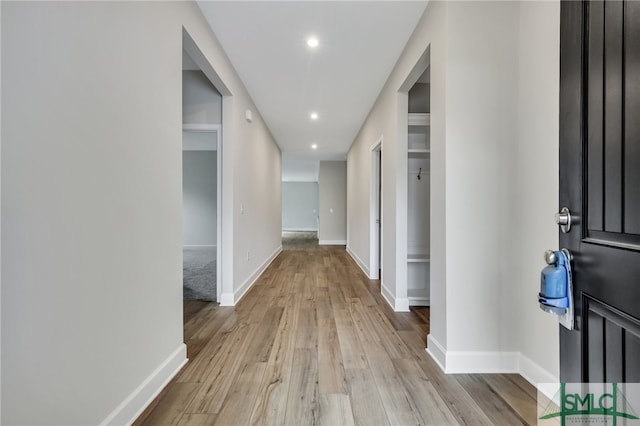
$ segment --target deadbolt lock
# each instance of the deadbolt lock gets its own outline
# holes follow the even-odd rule
[[[562,232],[567,234],[571,229],[572,219],[570,211],[567,207],[563,207],[559,212],[555,214],[555,222],[559,225]]]

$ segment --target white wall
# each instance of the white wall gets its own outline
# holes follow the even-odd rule
[[[447,282],[447,350],[455,352],[508,352],[516,349],[516,343],[512,338],[510,313],[507,304],[512,298],[512,288],[504,271],[505,265],[500,257],[513,243],[512,228],[508,226],[511,201],[511,163],[513,156],[513,144],[517,136],[517,37],[519,12],[517,2],[454,2],[449,4],[446,98],[447,115],[446,142]],[[495,310],[497,299],[502,306]],[[469,318],[474,318],[471,328]]]
[[[183,151],[182,167],[183,177],[182,185],[183,191],[183,246],[217,246],[217,151]]]
[[[408,161],[408,167],[409,173],[407,178],[408,182],[407,201],[407,250],[408,254],[416,254],[429,255],[430,251],[430,207],[429,203],[430,197],[430,160],[425,158],[410,158]],[[421,176],[418,180],[418,172]]]
[[[347,165],[346,161],[320,161],[319,168],[319,227],[318,236],[320,244],[346,244],[347,234]]]
[[[235,124],[241,131],[234,133],[233,139],[239,143],[234,146],[233,159],[234,177],[233,208],[234,215],[233,234],[233,293],[229,294],[225,288],[221,297],[221,304],[228,305],[235,304],[250,287],[262,272],[281,250],[282,211],[281,174],[281,153],[254,105],[249,103],[241,104],[234,103]],[[247,123],[244,118],[245,109],[253,109],[253,123]],[[226,228],[228,222],[222,217]],[[222,124],[226,130],[228,125]]]
[[[2,424],[96,424],[106,421],[115,424],[128,424],[185,360],[182,330],[181,96],[183,27],[187,30],[233,96],[226,98],[224,154],[226,240],[232,261],[223,289],[234,295],[279,248],[281,223],[280,152],[241,82],[195,4],[183,2],[2,2],[2,231]],[[238,253],[252,245],[252,262],[243,261]],[[244,122],[244,110],[253,109],[254,123]],[[241,216],[240,203],[247,207]]]
[[[319,192],[317,182],[282,182],[282,229],[288,231],[318,231],[318,226]]]
[[[404,83],[412,79],[423,52],[430,46],[431,86],[431,328],[429,350],[448,372],[519,371],[533,381],[545,381],[558,375],[557,325],[538,310],[536,298],[539,277],[541,245],[557,246],[557,231],[546,212],[555,210],[557,202],[557,135],[558,33],[559,11],[558,2],[430,2],[416,29],[353,144],[348,157],[348,211],[349,251],[368,268],[371,145],[383,138],[383,294],[396,309],[403,310],[407,276],[403,269],[406,241],[406,185],[406,147],[401,136],[406,130],[406,119],[399,112],[406,103],[406,95],[398,94]]]
[[[519,74],[518,133],[515,162],[517,188],[513,204],[512,228],[514,232],[514,241],[519,243],[513,254],[514,282],[518,283],[514,307],[519,322],[516,335],[519,349],[531,362],[523,361],[522,373],[531,380],[551,382],[559,376],[559,351],[558,324],[552,316],[541,311],[532,301],[539,291],[539,271],[544,265],[541,254],[545,250],[559,248],[558,230],[553,221],[553,217],[558,208],[559,191],[558,180],[559,156],[559,36],[560,6],[558,2],[531,2],[522,2],[520,7],[519,28]],[[538,372],[535,365],[544,367],[552,377],[544,378],[544,372]]]
[[[222,97],[221,95],[202,71],[196,70],[185,70],[183,74],[183,124],[222,124]]]
[[[1,387],[2,379],[2,352],[0,348],[0,424],[2,421],[2,385]],[[1,312],[2,301],[1,297],[2,291],[2,277],[1,266],[2,262],[0,261],[0,310]],[[0,4],[0,43],[1,45],[2,33],[2,7]],[[0,113],[0,145],[1,147],[2,133],[2,116]],[[2,340],[2,315],[0,311],[0,343]],[[0,83],[2,80],[2,56],[0,53]],[[2,84],[0,84],[0,101],[2,98]],[[2,175],[1,170],[1,155],[0,158],[0,176]],[[1,240],[1,220],[0,222],[0,242]],[[1,260],[1,245],[0,243],[0,258]],[[1,196],[0,198],[0,212],[1,210]],[[1,177],[0,179],[0,188],[1,186]]]
[[[409,90],[408,95],[408,113],[426,113],[430,112],[430,83],[422,83],[418,82]]]

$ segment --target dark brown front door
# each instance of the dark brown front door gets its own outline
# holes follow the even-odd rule
[[[561,382],[640,382],[640,1],[594,1],[588,2],[564,1],[561,6],[560,159],[560,208],[568,206],[573,217],[573,225],[568,233],[560,233],[560,245],[570,250],[574,257],[574,290],[577,330],[569,331],[561,327],[560,337],[561,367]]]

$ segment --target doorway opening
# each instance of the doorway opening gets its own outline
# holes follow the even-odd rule
[[[222,95],[184,49],[183,51],[182,94],[183,134],[182,155],[183,225],[183,299],[188,300],[198,300],[208,302],[217,302],[220,298],[220,288],[218,281],[220,263],[218,254],[221,223],[219,211],[221,188],[221,156],[219,155],[222,126]]]
[[[220,287],[217,282],[219,274],[218,250],[220,238],[220,224],[218,208],[220,203],[219,188],[221,169],[220,165],[221,157],[218,153],[220,142],[221,124],[183,124],[183,148],[182,153],[183,175],[183,299],[188,300],[197,300],[211,302],[220,301]]]
[[[397,242],[398,259],[396,266],[396,310],[412,311],[424,318],[426,324],[430,325],[431,289],[431,172],[431,76],[430,45],[425,50],[412,69],[398,91],[398,153],[406,159],[398,165],[399,189],[397,193],[398,212],[397,227]]]
[[[305,156],[282,153],[282,244],[283,250],[292,250],[315,249],[319,248],[319,161]]]
[[[382,149],[383,139],[381,138],[378,142],[371,147],[371,189],[370,198],[371,202],[370,207],[370,263],[369,278],[375,280],[382,280],[382,258],[383,254],[382,229],[382,181]]]
[[[233,104],[232,94],[187,30],[182,28],[182,84],[183,146],[181,158],[183,179],[183,238],[181,250],[183,254],[183,290],[182,295],[183,311],[184,340],[187,345],[187,357],[192,358],[201,348],[192,341],[194,330],[190,325],[192,319],[205,309],[217,309],[219,303],[224,304],[225,296],[232,290],[232,256],[225,250],[232,238],[232,228],[223,226],[227,219],[231,203],[227,202],[229,191],[222,185],[230,181],[230,168],[225,166],[226,161],[224,147],[229,144],[230,133],[222,130],[231,128]],[[206,291],[204,295],[185,292],[184,278],[195,278]],[[191,247],[192,251],[197,253],[185,253]]]

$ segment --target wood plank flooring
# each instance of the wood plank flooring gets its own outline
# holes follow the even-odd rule
[[[342,247],[300,249],[282,252],[235,308],[221,307],[209,302],[185,301],[185,337],[190,361],[134,424],[139,425],[321,425],[505,424],[534,424],[536,420],[535,388],[517,375],[444,375],[425,351],[429,315],[428,308],[414,309],[409,313],[394,313],[381,296],[379,281],[369,281]]]

